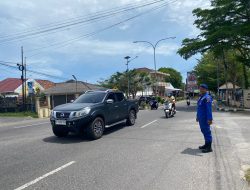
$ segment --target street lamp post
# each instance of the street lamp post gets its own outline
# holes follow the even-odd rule
[[[135,41],[132,43],[146,43],[150,44],[151,47],[152,45],[154,56],[154,63],[155,77],[156,83],[157,81],[157,74],[156,59],[156,49],[158,45],[161,41],[164,41],[170,39],[174,39],[177,37],[166,37],[168,38],[164,38],[159,40],[154,44],[148,41]],[[156,85],[156,95],[157,93],[157,83]]]
[[[127,84],[128,88],[128,97],[129,99],[130,89],[130,84],[129,69],[129,63],[135,59],[139,57],[137,56],[132,59],[130,59],[131,57],[130,56],[126,56],[126,57],[123,58],[127,60],[126,61],[127,71],[126,69],[128,80],[128,86]]]
[[[74,79],[76,83],[76,96],[77,94],[77,78],[74,76],[76,75],[72,75],[72,76]]]

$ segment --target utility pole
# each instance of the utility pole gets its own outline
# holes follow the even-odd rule
[[[129,74],[129,70],[128,63],[129,65],[129,60],[131,57],[130,56],[127,56],[123,58],[126,59],[127,63],[126,61],[127,71],[126,69],[127,75],[127,79],[128,77],[127,84],[128,82],[127,87],[127,95],[129,100],[130,92],[130,83]]]
[[[24,59],[24,98],[25,106],[25,110],[27,110],[26,104],[27,102],[27,92],[26,89],[27,91],[27,86],[26,81],[27,83],[26,73],[27,69],[26,71],[26,56]]]
[[[128,85],[127,91],[128,89],[128,97],[129,99],[130,91],[130,83],[129,68],[129,63],[135,59],[139,57],[137,56],[132,59],[130,59],[131,57],[130,56],[126,56],[126,57],[123,58],[127,60],[126,61],[127,70],[126,70],[128,79],[128,83],[127,87]]]
[[[21,47],[21,64],[17,64],[18,68],[21,72],[21,76],[22,88],[22,110],[24,110],[25,106],[25,100],[24,85],[24,60],[23,51],[23,47]]]
[[[75,75],[72,75],[73,79],[74,78],[76,85],[76,97],[77,95],[77,83],[78,83],[77,79]]]
[[[219,86],[220,88],[219,83],[219,62],[217,59],[217,97],[219,100]]]

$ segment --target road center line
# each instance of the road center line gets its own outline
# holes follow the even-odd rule
[[[43,123],[34,124],[23,126],[17,127],[13,127],[16,129],[30,127],[39,125],[48,124],[49,124],[49,122],[45,122]]]
[[[151,122],[142,126],[141,128],[144,128],[158,121],[156,120],[155,120]]]
[[[34,184],[47,177],[54,174],[67,167],[75,163],[75,161],[72,161],[68,163],[50,172],[43,175],[44,176],[39,177],[32,181],[27,183],[22,186],[15,189],[16,190],[22,190]]]

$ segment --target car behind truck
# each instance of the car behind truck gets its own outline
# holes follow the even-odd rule
[[[50,120],[51,122],[53,133],[58,137],[63,137],[67,136],[69,132],[72,132],[80,134],[86,133],[89,138],[94,140],[102,137],[104,130],[109,127],[116,125],[123,122],[130,126],[135,124],[135,121],[137,117],[138,110],[138,102],[135,100],[127,100],[122,92],[107,90],[109,91],[91,91],[87,92],[79,97],[72,103],[60,105],[54,108],[51,112]]]

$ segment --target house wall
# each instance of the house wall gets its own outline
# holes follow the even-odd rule
[[[250,109],[250,90],[244,90],[244,104],[245,108],[246,108]]]
[[[149,96],[153,95],[153,91],[152,87],[146,87],[142,93],[142,91],[138,91],[136,95],[137,97],[144,96]]]
[[[33,79],[28,79],[26,82],[26,93],[28,96],[28,87],[27,83],[29,82],[33,82],[34,84],[34,88],[33,86],[34,90],[37,88],[39,88],[41,92],[45,90],[40,84]],[[20,95],[22,95],[22,85],[20,85],[14,92]]]
[[[70,100],[75,100],[76,95],[75,94],[71,94],[67,95],[65,94],[63,95],[54,95],[50,96],[51,109],[52,108],[53,108],[59,105],[66,104],[64,103],[69,103],[72,101]]]

